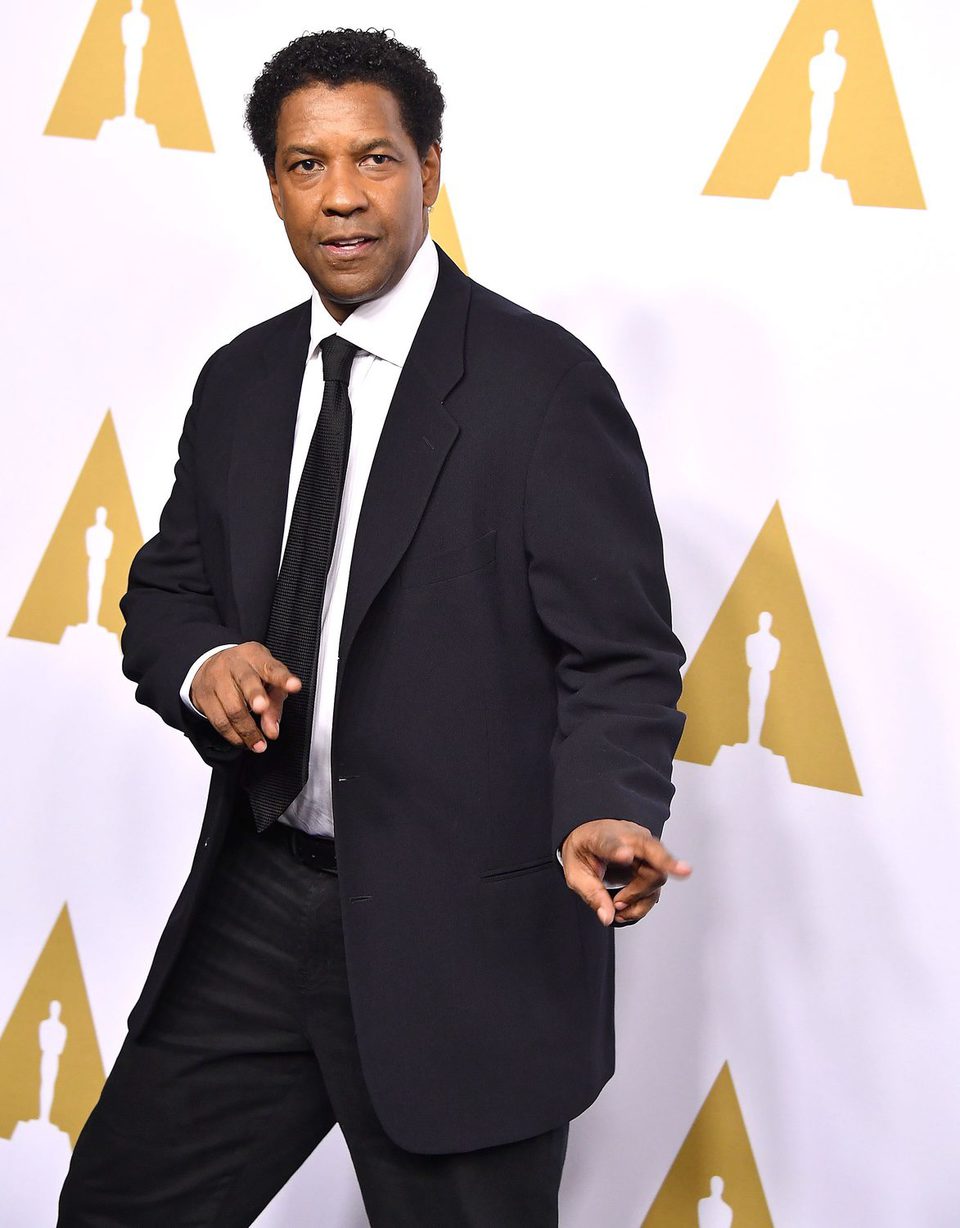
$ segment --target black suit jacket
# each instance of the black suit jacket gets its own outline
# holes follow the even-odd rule
[[[683,722],[676,709],[683,652],[672,632],[660,537],[637,431],[610,378],[591,352],[567,331],[472,282],[441,250],[438,283],[402,372],[372,465],[356,535],[341,635],[332,745],[333,790],[345,943],[358,1039],[366,1080],[385,1129],[403,1148],[424,1153],[474,1149],[532,1135],[574,1118],[593,1101],[614,1068],[613,1006],[614,936],[566,886],[554,851],[574,826],[597,817],[620,817],[661,832],[672,794],[671,765]],[[141,1031],[185,935],[227,827],[237,792],[239,753],[181,704],[178,691],[191,662],[213,645],[264,639],[280,555],[291,451],[311,317],[307,302],[246,332],[214,354],[203,367],[185,423],[173,489],[156,534],[136,555],[122,603],[124,672],[138,683],[137,697],[188,737],[214,770],[195,859],[129,1023]]]

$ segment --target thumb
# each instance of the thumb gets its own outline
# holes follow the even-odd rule
[[[609,892],[602,882],[600,875],[578,860],[566,873],[567,884],[596,913],[601,923],[606,926],[611,924],[616,913]]]

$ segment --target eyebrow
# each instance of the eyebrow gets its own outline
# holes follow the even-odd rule
[[[385,137],[379,137],[366,141],[352,147],[351,152],[356,155],[363,155],[380,148],[386,148],[399,155],[400,151],[393,141]],[[298,154],[305,156],[319,156],[322,152],[319,147],[307,145],[291,145],[286,147],[281,151],[283,156]]]
[[[390,139],[385,137],[381,137],[366,142],[355,148],[355,152],[362,154],[371,152],[378,147],[386,147],[394,152],[399,153],[400,151]]]

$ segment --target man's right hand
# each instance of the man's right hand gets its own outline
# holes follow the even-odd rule
[[[273,657],[263,644],[251,641],[220,651],[206,660],[196,673],[190,689],[190,700],[221,735],[233,745],[243,746],[262,754],[267,748],[266,738],[274,740],[278,737],[283,704],[288,695],[300,691],[302,683],[287,667]],[[261,721],[258,727],[255,716]]]

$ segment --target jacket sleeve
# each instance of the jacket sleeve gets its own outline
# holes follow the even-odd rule
[[[225,741],[203,717],[189,710],[181,701],[180,688],[189,668],[203,653],[218,645],[243,642],[240,629],[226,625],[205,572],[198,530],[197,491],[201,478],[197,439],[205,385],[216,354],[209,359],[200,374],[182,432],[172,491],[162,512],[158,532],[137,553],[130,568],[128,590],[119,604],[126,623],[121,638],[124,674],[137,683],[136,699],[156,711],[165,722],[184,733],[210,766],[237,758],[240,750]]]
[[[595,818],[621,818],[639,823],[659,837],[670,810],[672,762],[685,719],[677,709],[684,651],[671,629],[670,599],[664,571],[662,541],[638,433],[609,375],[595,359],[579,362],[562,377],[548,404],[527,471],[524,505],[524,528],[530,589],[537,613],[556,650],[558,726],[553,745],[553,835],[556,848],[576,826]]]

